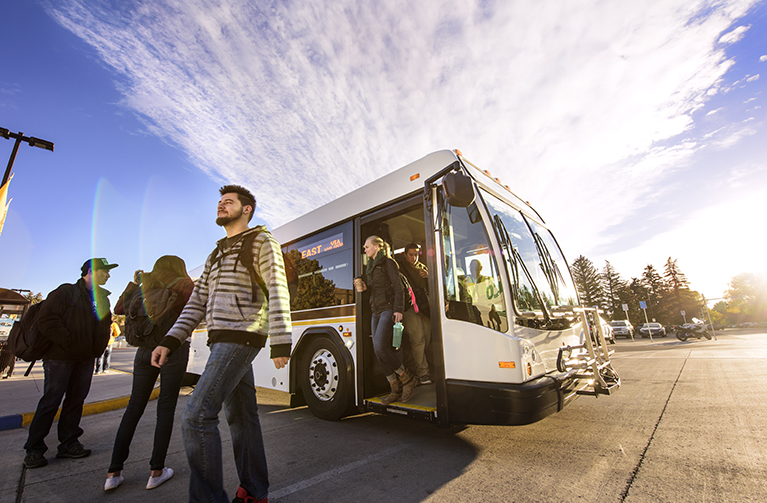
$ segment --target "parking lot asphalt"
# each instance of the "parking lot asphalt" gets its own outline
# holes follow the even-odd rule
[[[440,502],[577,501],[614,502],[763,501],[767,490],[767,410],[763,406],[767,383],[767,334],[756,330],[719,333],[718,340],[681,342],[673,338],[634,341],[622,339],[615,345],[614,365],[624,380],[618,393],[603,398],[579,397],[561,412],[542,421],[522,427],[472,426],[442,430],[429,424],[396,417],[364,414],[336,422],[319,421],[305,408],[289,409],[287,394],[258,388],[258,400],[271,478],[270,501],[284,503],[331,500],[345,502],[368,501]],[[85,432],[81,440],[94,454],[84,459],[55,459],[55,424],[47,440],[49,466],[32,470],[22,468],[27,427],[0,431],[0,503],[76,501],[186,501],[189,475],[177,416],[167,462],[176,472],[174,478],[151,492],[146,489],[156,402],[151,402],[138,428],[125,469],[126,482],[113,494],[102,491],[115,433],[122,414],[121,408],[85,415],[81,424]],[[0,382],[0,416],[10,407],[33,411],[40,394],[9,392],[20,385],[31,391],[43,386],[41,373],[29,383],[16,377]],[[119,372],[95,376],[89,404],[121,398],[130,391],[130,374]],[[224,453],[225,484],[230,492],[238,486],[226,420],[220,424]],[[113,361],[114,368],[130,370],[130,349]],[[192,390],[183,387],[177,411],[182,411]]]

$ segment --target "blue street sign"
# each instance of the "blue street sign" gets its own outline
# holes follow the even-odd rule
[[[642,309],[646,309],[647,307],[646,302],[644,301],[640,301],[640,308]]]

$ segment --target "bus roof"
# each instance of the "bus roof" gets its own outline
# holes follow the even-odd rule
[[[520,198],[498,179],[492,177],[488,171],[482,170],[463,157],[460,152],[449,150],[440,150],[427,155],[326,204],[273,230],[272,235],[283,245],[309,234],[326,228],[415,193],[423,189],[425,181],[460,158],[464,161],[464,166],[476,182],[534,220],[546,226],[542,219],[529,204]]]
[[[424,181],[457,160],[456,152],[448,150],[440,150],[432,153],[367,184],[273,230],[272,233],[279,243],[285,244],[305,235],[350,218],[423,189]]]

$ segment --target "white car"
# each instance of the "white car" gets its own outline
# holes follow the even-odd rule
[[[623,336],[628,338],[633,336],[635,333],[634,327],[626,320],[617,320],[609,322],[615,337]]]

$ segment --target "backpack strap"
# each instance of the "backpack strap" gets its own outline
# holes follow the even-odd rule
[[[238,255],[238,260],[247,270],[251,280],[252,292],[252,302],[255,302],[257,295],[256,287],[259,286],[268,302],[269,296],[267,286],[256,270],[254,265],[253,244],[256,238],[260,234],[259,230],[246,235],[242,242],[242,246]],[[221,253],[218,245],[211,253],[211,268],[225,256]]]
[[[250,276],[252,289],[252,302],[255,302],[257,295],[256,285],[260,288],[268,302],[269,298],[269,294],[266,284],[256,270],[254,263],[253,244],[256,238],[260,232],[256,231],[248,235],[244,238],[241,250],[238,257],[239,262],[246,268]]]

